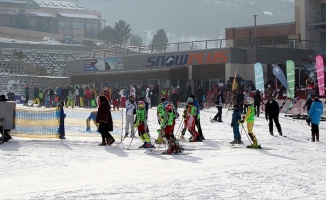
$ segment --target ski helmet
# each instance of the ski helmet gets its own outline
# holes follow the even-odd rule
[[[138,106],[140,109],[144,108],[145,104],[144,101],[140,101],[138,102]]]
[[[171,111],[173,109],[173,105],[171,104],[167,104],[165,107],[165,111]]]
[[[192,99],[194,98],[189,97],[187,100],[188,105],[189,104],[192,104],[194,100]]]
[[[161,98],[161,103],[164,103],[166,100],[166,98],[164,97]]]
[[[248,97],[247,100],[248,104],[251,105],[254,103],[254,99],[252,97]]]

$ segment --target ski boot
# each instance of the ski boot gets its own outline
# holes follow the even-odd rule
[[[90,132],[90,127],[87,127],[86,130],[88,132]]]
[[[241,144],[241,141],[236,139],[231,142],[229,143],[232,144]]]
[[[279,131],[279,135],[282,136],[283,136],[281,131],[280,133]]]
[[[257,140],[256,140],[254,141],[253,142],[251,145],[247,146],[247,148],[261,148],[260,145],[259,146]]]
[[[269,135],[274,136],[274,133],[272,132],[269,133],[271,134]]]

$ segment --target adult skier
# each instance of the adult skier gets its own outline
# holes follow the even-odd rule
[[[277,128],[279,135],[282,136],[282,131],[281,126],[279,122],[279,114],[280,110],[279,105],[273,98],[270,94],[268,101],[265,106],[265,117],[268,122],[269,119],[269,131],[272,136],[274,135],[273,130],[273,120]]]

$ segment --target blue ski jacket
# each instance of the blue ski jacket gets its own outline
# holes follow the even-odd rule
[[[237,126],[238,127],[239,126],[239,122],[237,121],[241,120],[241,112],[239,111],[234,111],[232,115],[231,126]]]
[[[311,123],[314,124],[315,124],[319,125],[321,117],[321,116],[323,113],[323,105],[321,101],[319,99],[315,99],[310,108],[309,115],[310,120],[311,118]]]

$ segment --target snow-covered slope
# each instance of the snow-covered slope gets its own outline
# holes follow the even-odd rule
[[[293,120],[287,117],[281,116],[280,121],[285,137],[273,137],[269,135],[268,125],[262,113],[255,121],[254,132],[264,149],[231,148],[229,142],[233,140],[233,134],[230,125],[232,111],[223,110],[223,123],[212,123],[208,120],[217,112],[216,108],[201,111],[201,123],[206,140],[200,143],[194,143],[180,142],[185,149],[196,149],[187,151],[190,155],[151,155],[137,148],[142,143],[137,137],[131,144],[132,151],[122,149],[130,144],[131,138],[125,139],[117,148],[113,149],[120,139],[118,137],[113,146],[99,147],[100,137],[82,137],[70,136],[68,131],[66,140],[52,139],[30,139],[14,137],[11,141],[0,146],[0,199],[149,199],[250,199],[325,199],[326,171],[325,121],[320,124],[320,143],[309,142],[310,134],[310,128],[305,121]],[[158,126],[155,114],[155,107],[149,111],[149,126],[153,141],[157,136],[156,130]],[[250,144],[243,130],[242,137],[245,144]],[[181,120],[178,118],[175,129],[177,130]],[[166,147],[161,145],[160,150]]]

